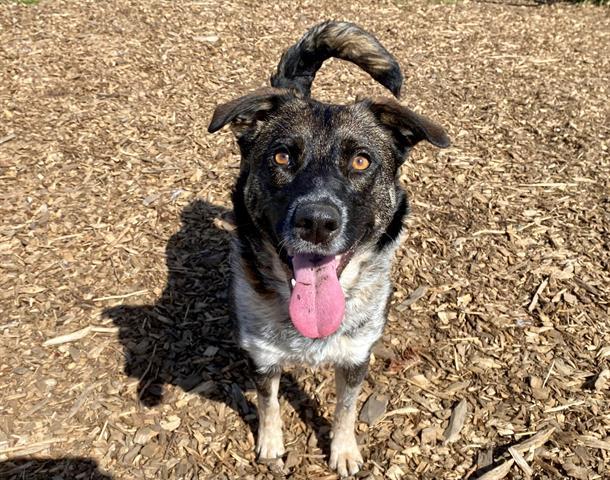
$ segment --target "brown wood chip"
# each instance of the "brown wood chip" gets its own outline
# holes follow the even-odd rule
[[[524,441],[512,447],[516,452],[523,453],[536,449],[540,447],[546,443],[551,437],[555,431],[555,427],[551,427],[541,431]]]
[[[367,400],[362,407],[360,414],[359,419],[369,425],[374,424],[385,414],[388,403],[388,398],[384,396],[373,394]]]
[[[445,443],[452,443],[458,440],[462,429],[464,425],[468,411],[468,404],[466,400],[462,399],[453,410],[447,427],[443,435]]]
[[[514,460],[510,460],[503,463],[479,477],[477,477],[477,480],[500,480],[504,478],[508,474],[511,469],[512,465],[514,464]]]

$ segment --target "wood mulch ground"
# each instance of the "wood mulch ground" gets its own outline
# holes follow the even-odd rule
[[[230,132],[209,136],[205,130],[214,106],[266,83],[281,53],[311,25],[328,18],[351,20],[374,32],[399,59],[407,77],[402,101],[446,125],[455,144],[444,152],[422,145],[401,172],[414,207],[394,271],[396,290],[384,341],[377,348],[361,401],[375,394],[356,429],[366,461],[362,478],[413,479],[610,479],[610,170],[609,147],[610,9],[586,4],[485,1],[258,2],[250,0],[139,1],[44,1],[31,5],[9,1],[0,2],[0,477],[10,479],[123,479],[336,478],[326,467],[329,422],[335,397],[330,371],[293,368],[284,376],[282,404],[288,453],[284,472],[254,462],[255,398],[243,358],[232,342],[226,307],[229,193],[240,161]],[[385,92],[355,67],[333,61],[324,66],[313,89],[316,97],[338,103]]]

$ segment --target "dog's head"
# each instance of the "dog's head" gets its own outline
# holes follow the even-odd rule
[[[400,232],[406,207],[404,194],[397,181],[397,172],[412,147],[423,139],[439,147],[448,147],[449,139],[440,126],[391,99],[367,99],[347,105],[323,104],[308,97],[310,84],[321,60],[306,83],[301,75],[278,79],[291,65],[291,51],[295,50],[301,63],[312,56],[303,53],[305,39],[312,35],[331,41],[351,33],[351,24],[338,31],[335,23],[333,31],[312,29],[294,48],[285,54],[274,78],[277,86],[291,85],[295,88],[265,88],[217,107],[209,127],[211,133],[230,123],[237,137],[242,157],[241,169],[235,201],[236,210],[243,209],[246,217],[274,246],[278,254],[293,272],[290,312],[293,323],[302,334],[312,337],[325,336],[335,331],[342,320],[344,304],[335,300],[343,295],[338,278],[357,247],[382,248]],[[402,79],[397,64],[369,58],[356,56],[350,60],[375,70],[376,78],[397,93]],[[368,34],[357,28],[361,44],[378,53],[388,53]],[[298,69],[307,71],[307,66],[299,65]],[[390,65],[385,71],[379,66]]]
[[[218,107],[209,128],[214,131],[231,122],[241,149],[244,180],[243,199],[250,217],[277,247],[286,251],[321,256],[340,256],[359,243],[370,244],[383,235],[391,221],[401,199],[401,191],[396,181],[397,171],[411,148],[424,139],[439,147],[449,146],[449,140],[443,129],[428,119],[389,99],[365,100],[349,105],[324,104],[284,89],[266,88]]]

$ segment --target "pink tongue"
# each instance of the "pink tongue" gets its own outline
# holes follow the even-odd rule
[[[344,295],[337,276],[337,263],[334,256],[324,257],[317,257],[313,255],[297,254],[292,260],[296,284],[292,291],[289,308],[290,317],[295,327],[303,336],[311,338],[318,338],[330,335],[338,329],[343,319],[345,308],[345,302]]]

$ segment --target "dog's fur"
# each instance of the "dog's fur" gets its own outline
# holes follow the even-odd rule
[[[354,434],[357,395],[367,370],[371,347],[381,336],[386,320],[388,302],[391,291],[390,268],[408,206],[406,196],[398,181],[398,170],[412,147],[422,139],[440,147],[447,147],[450,141],[442,128],[389,98],[366,99],[347,105],[324,104],[310,98],[311,85],[317,71],[327,58],[337,57],[357,64],[398,97],[403,79],[398,63],[374,37],[353,24],[342,22],[324,22],[310,29],[298,43],[285,52],[271,81],[272,88],[264,88],[217,107],[209,127],[211,133],[230,123],[236,135],[242,156],[240,172],[233,196],[237,235],[233,245],[231,301],[240,344],[250,355],[257,387],[260,422],[257,449],[260,458],[277,458],[283,455],[282,425],[277,398],[281,366],[291,363],[315,365],[334,364],[336,373],[337,403],[332,433],[330,465],[341,475],[356,474],[362,462]],[[343,256],[337,272],[345,298],[345,312],[342,323],[335,333],[322,338],[306,338],[295,329],[289,315],[292,273],[290,256],[292,252]],[[337,233],[325,242],[311,243],[302,239],[295,224],[295,210],[304,205],[331,204],[340,215]],[[371,161],[367,171],[355,171],[350,167],[352,157],[363,154]],[[284,166],[274,165],[273,158],[278,150],[288,154],[291,162]]]

